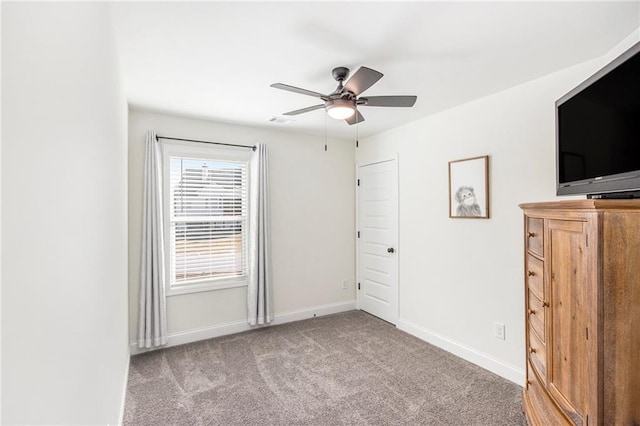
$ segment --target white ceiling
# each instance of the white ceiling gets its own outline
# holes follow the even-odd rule
[[[640,2],[401,2],[177,2],[112,3],[115,31],[127,97],[132,107],[245,125],[260,126],[324,135],[326,121],[328,137],[353,139],[356,135],[367,136],[487,95],[604,54],[640,26]],[[323,93],[330,93],[336,86],[330,71],[337,66],[348,66],[354,72],[362,64],[385,74],[365,95],[418,95],[414,108],[361,108],[366,121],[355,126],[326,117],[324,109],[293,117],[295,122],[288,124],[269,123],[269,119],[288,111],[320,103],[314,98],[271,88],[270,84],[279,82]]]

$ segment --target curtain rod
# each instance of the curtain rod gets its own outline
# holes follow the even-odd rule
[[[235,144],[216,142],[211,141],[207,141],[188,139],[169,137],[167,137],[156,135],[156,140],[162,139],[171,140],[183,141],[199,143],[212,144],[228,146],[237,147],[249,148],[253,151],[257,150],[255,145],[252,146]]]

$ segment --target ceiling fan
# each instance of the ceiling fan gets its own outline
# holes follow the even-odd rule
[[[360,97],[361,94],[382,78],[383,74],[377,71],[363,66],[359,68],[347,82],[343,84],[349,75],[349,69],[345,67],[337,67],[332,70],[332,76],[338,83],[337,89],[328,95],[280,83],[273,83],[271,87],[306,95],[321,99],[324,103],[284,113],[283,115],[296,115],[324,108],[330,117],[344,120],[351,125],[364,121],[364,116],[357,110],[361,106],[390,107],[412,107],[417,100],[417,96],[378,96]]]

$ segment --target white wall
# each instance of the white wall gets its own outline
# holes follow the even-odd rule
[[[555,146],[554,101],[638,40],[635,33],[606,56],[420,120],[362,141],[356,152],[357,162],[364,163],[395,153],[399,153],[400,217],[399,253],[400,271],[400,328],[457,354],[520,384],[524,383],[523,219],[518,203],[555,199]],[[462,220],[448,218],[448,161],[472,157],[490,155],[491,218],[487,220]],[[493,321],[506,324],[506,341],[493,338]]]
[[[141,211],[145,132],[152,129],[164,136],[250,145],[263,142],[268,146],[270,173],[274,299],[275,323],[355,308],[354,272],[354,142],[329,140],[328,151],[324,152],[324,137],[289,133],[274,129],[244,127],[140,111],[131,110],[129,117],[129,237],[130,339],[133,345],[137,340],[139,268],[140,264]],[[167,297],[168,330],[171,345],[247,329],[246,318],[246,287]],[[349,289],[342,290],[342,279],[349,279]]]
[[[118,76],[117,61],[108,12],[105,4],[91,3],[2,3],[2,254],[3,258],[2,279],[2,424],[114,424],[119,421],[128,366],[127,311],[127,151],[126,147],[127,107]]]
[[[0,244],[0,331],[2,328],[2,245]],[[2,385],[1,387],[2,379],[2,340],[0,337],[0,424],[2,417]],[[0,241],[1,243],[2,237],[1,229],[2,227],[2,194],[1,190],[2,186],[1,173],[0,174]],[[0,166],[2,163],[2,138],[0,134]],[[0,32],[2,27],[2,8],[0,4]],[[1,111],[2,109],[0,104],[0,129],[2,129],[2,116]],[[2,74],[1,70],[2,66],[2,59],[0,54],[0,79]],[[0,99],[2,99],[2,90],[0,84]]]

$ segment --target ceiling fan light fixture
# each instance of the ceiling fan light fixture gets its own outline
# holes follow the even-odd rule
[[[355,112],[355,106],[353,102],[349,100],[345,99],[336,99],[327,103],[326,108],[328,114],[331,118],[338,119],[346,119],[352,116]]]

